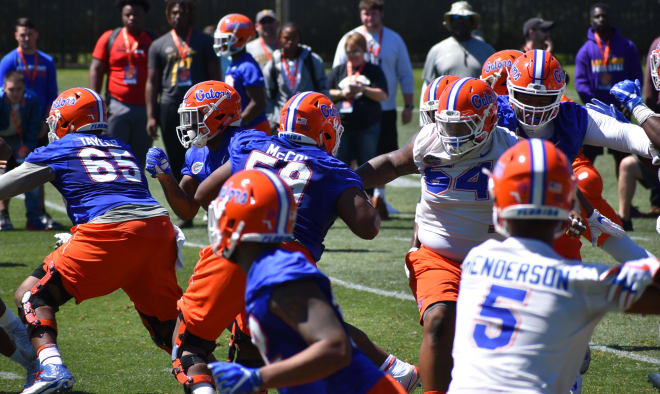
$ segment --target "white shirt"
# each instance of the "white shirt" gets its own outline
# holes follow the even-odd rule
[[[608,286],[599,280],[600,274],[612,268],[604,264],[586,263],[562,258],[548,245],[540,241],[521,238],[509,238],[504,241],[489,240],[470,251],[462,265],[462,275],[457,306],[456,331],[453,349],[454,365],[449,393],[482,393],[500,391],[520,393],[568,393],[576,378],[594,328],[606,312],[619,309],[618,304],[607,301]]]
[[[415,140],[413,150],[414,159],[421,175],[421,198],[417,206],[415,220],[418,226],[418,237],[421,243],[444,257],[460,262],[471,248],[490,238],[502,238],[494,232],[492,221],[492,200],[487,189],[488,176],[482,172],[483,167],[490,171],[501,154],[518,141],[517,137],[507,129],[497,126],[492,132],[487,142],[461,157],[453,158],[445,153],[443,146],[434,130],[435,124],[430,124],[422,128]]]
[[[368,52],[364,58],[372,63],[380,65],[388,83],[388,98],[380,103],[383,111],[387,111],[396,109],[396,95],[398,82],[401,84],[401,89],[404,94],[412,94],[414,82],[412,68],[406,45],[400,35],[387,27],[383,27],[383,34],[380,51],[376,60]],[[345,40],[348,33],[357,32],[364,35],[367,40],[368,46],[377,49],[379,45],[380,33],[368,33],[363,26],[358,26],[342,37],[338,44],[333,62],[333,68],[347,62],[347,57],[345,51]]]

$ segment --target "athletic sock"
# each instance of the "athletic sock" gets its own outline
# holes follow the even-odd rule
[[[207,383],[198,383],[193,386],[192,390],[192,394],[215,394],[215,390],[211,384]]]
[[[39,360],[41,365],[58,364],[63,364],[63,362],[57,346],[57,345],[53,344],[49,344],[41,347],[37,352]]]
[[[380,371],[388,372],[393,365],[394,365],[397,360],[397,359],[394,355],[390,354],[379,368]]]

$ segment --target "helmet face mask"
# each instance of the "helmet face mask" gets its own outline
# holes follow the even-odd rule
[[[650,72],[651,76],[655,89],[660,91],[660,46],[655,49],[652,53],[650,57]]]
[[[517,58],[509,71],[506,84],[510,103],[522,128],[531,136],[552,121],[558,115],[561,99],[565,91],[565,74],[556,58],[548,52],[541,50],[531,50]]]
[[[474,78],[463,78],[457,80],[446,87],[438,100],[439,102],[435,116],[435,126],[434,131],[439,139],[446,153],[453,157],[460,157],[487,142],[497,123],[497,98],[491,87],[484,81]]]
[[[239,51],[243,48],[235,48],[234,44],[238,41],[233,33],[222,33],[216,32],[214,35],[214,43],[213,47],[217,56],[221,56],[228,57]]]
[[[229,57],[243,50],[248,41],[254,36],[254,28],[251,20],[245,15],[235,13],[224,16],[218,23],[214,36],[214,43],[213,47],[217,56]]]
[[[453,82],[461,78],[451,75],[445,75],[436,78],[430,82],[423,93],[423,100],[420,106],[420,111],[421,119],[424,125],[435,123],[435,115],[440,101],[439,99],[445,88]]]

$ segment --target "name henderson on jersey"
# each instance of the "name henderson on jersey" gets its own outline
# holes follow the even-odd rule
[[[479,275],[501,280],[515,282],[532,285],[541,285],[552,289],[568,291],[569,283],[570,266],[557,267],[540,264],[521,263],[517,261],[512,261],[478,255],[472,256],[462,264],[462,271],[463,275]]]

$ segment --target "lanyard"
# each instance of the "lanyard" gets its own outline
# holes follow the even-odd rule
[[[191,37],[192,29],[189,30],[186,40],[182,43],[181,43],[177,34],[173,28],[170,32],[175,45],[178,51],[179,55],[182,60],[187,58],[190,49],[187,43],[189,42]]]
[[[16,112],[18,112],[14,110],[13,106],[11,106],[10,113],[12,119],[16,128],[17,134],[21,137],[22,137],[23,131],[22,126],[22,122],[19,122],[20,115],[19,113],[19,118],[16,117]]]
[[[347,75],[349,76],[353,75],[353,65],[351,61],[347,62]],[[366,62],[363,62],[359,67],[355,73],[355,75],[361,75],[363,69],[364,69]]]
[[[264,53],[268,60],[269,61],[273,60],[272,59],[272,52],[269,48],[265,43],[262,37],[259,37],[259,43]],[[279,46],[280,45],[276,45],[275,49],[277,49]]]
[[[598,33],[594,32],[594,37],[602,57],[602,62],[604,67],[606,67],[609,59],[610,51],[610,47],[609,42],[608,40],[605,44],[605,48],[603,51],[602,43],[601,39]]]
[[[129,67],[132,66],[132,55],[136,50],[138,46],[138,43],[137,38],[129,49],[129,41],[126,27],[122,28],[122,34],[125,47],[126,50],[128,54],[128,61]]]
[[[296,60],[294,73],[290,72],[288,62],[286,58],[282,58],[282,63],[284,71],[288,80],[288,85],[291,91],[291,92],[295,92],[296,84],[298,75],[301,56],[299,56]]]
[[[382,43],[384,28],[381,28],[379,35],[378,46],[375,50],[372,44],[373,40],[366,29],[367,28],[363,26],[363,34],[365,37],[367,41],[367,48],[369,53],[371,53],[374,59],[378,59],[378,57],[382,47]]]
[[[30,86],[28,87],[33,87],[35,79],[36,79],[38,62],[38,53],[35,53],[34,60],[33,69],[31,73],[28,73],[28,64],[24,56],[22,49],[19,47],[17,51],[20,57],[22,63],[24,67],[24,72],[26,76],[29,80],[30,82]]]

